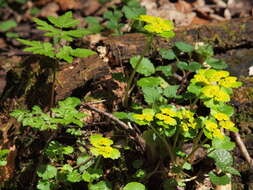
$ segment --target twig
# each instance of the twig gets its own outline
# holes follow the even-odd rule
[[[253,169],[253,160],[250,156],[248,151],[240,136],[240,134],[236,132],[237,133],[233,132],[232,134],[233,134],[235,141],[237,145],[245,159],[248,163],[251,169]]]
[[[137,141],[141,148],[142,152],[144,152],[146,145],[145,141],[138,133],[133,130],[126,124],[111,114],[100,110],[92,106],[87,103],[82,105],[84,106],[84,107],[88,109],[96,112],[107,117],[112,120],[119,124],[122,128],[130,133],[131,137]]]

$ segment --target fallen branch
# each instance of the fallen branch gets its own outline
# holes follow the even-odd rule
[[[100,114],[105,116],[114,121],[118,124],[125,130],[129,132],[131,138],[135,140],[137,143],[138,141],[138,143],[140,147],[142,152],[144,152],[145,148],[146,148],[146,144],[144,139],[132,128],[131,128],[126,124],[111,114],[100,110],[94,107],[87,103],[85,104],[82,105],[82,106],[87,109],[94,111]]]
[[[232,133],[236,143],[242,154],[245,159],[248,163],[251,169],[253,169],[253,159],[251,158],[247,149],[241,138],[239,133]]]

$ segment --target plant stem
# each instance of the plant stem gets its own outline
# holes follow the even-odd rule
[[[198,136],[194,142],[194,144],[191,152],[186,158],[182,164],[182,167],[186,161],[187,162],[190,158],[191,158],[201,145],[202,145],[208,141],[208,140],[207,138],[203,140],[200,144],[198,144],[203,134],[203,130],[202,129]]]
[[[174,151],[179,137],[179,131],[181,130],[177,129],[176,135],[174,141],[172,149],[173,147],[173,151]]]
[[[149,125],[150,127],[154,132],[163,142],[164,143],[167,150],[170,156],[172,162],[174,163],[175,159],[175,157],[172,151],[172,147],[171,146],[164,137],[163,138],[160,134],[153,126]]]
[[[98,158],[95,164],[94,169],[97,169],[100,163],[102,156],[98,156]]]
[[[51,92],[50,107],[50,111],[52,107],[53,107],[55,103],[54,94],[55,96],[54,90],[56,78],[56,72],[54,67],[52,70],[53,74],[53,78]],[[50,112],[51,114],[51,111]]]
[[[138,68],[140,64],[146,53],[148,53],[149,50],[151,46],[153,39],[153,34],[152,34],[148,36],[147,44],[144,50],[138,60],[131,74],[127,83],[127,86],[126,86],[123,98],[123,105],[124,107],[128,107],[128,102],[129,96],[132,90],[131,91],[131,87],[133,82],[134,76],[135,78],[136,71]]]

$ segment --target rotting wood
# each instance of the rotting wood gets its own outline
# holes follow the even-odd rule
[[[173,42],[178,41],[182,41],[187,42],[193,44],[197,42],[205,42],[211,44],[215,47],[220,48],[225,50],[234,48],[246,45],[251,46],[253,45],[253,17],[248,17],[246,18],[242,18],[229,20],[224,22],[214,23],[206,25],[194,26],[179,28],[175,31],[176,35],[173,39],[167,41],[164,38],[156,37],[152,45],[151,50],[147,56],[157,52],[157,49],[162,48],[170,48]],[[138,55],[142,52],[146,42],[146,38],[144,34],[131,33],[121,36],[107,38],[107,39],[102,42],[108,47],[109,56],[113,65],[117,65],[123,62],[129,60],[133,56]]]
[[[80,60],[78,64],[65,65],[57,74],[57,78],[55,90],[56,92],[56,101],[61,100],[69,96],[70,96],[74,89],[78,88],[84,85],[87,81],[92,79],[94,80],[100,78],[105,75],[109,73],[109,66],[101,59],[96,55],[87,58],[79,59]]]

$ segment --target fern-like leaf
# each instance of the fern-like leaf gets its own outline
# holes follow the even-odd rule
[[[25,48],[24,51],[29,52],[31,52],[35,54],[44,55],[52,58],[55,57],[54,49],[51,43],[47,42],[34,41],[30,41],[22,39],[19,39],[17,40],[24,44],[32,47]]]
[[[79,24],[79,20],[73,19],[72,17],[72,13],[73,12],[69,11],[67,12],[63,15],[58,17],[49,16],[48,19],[54,26],[56,26],[60,28],[68,28],[73,27]]]

